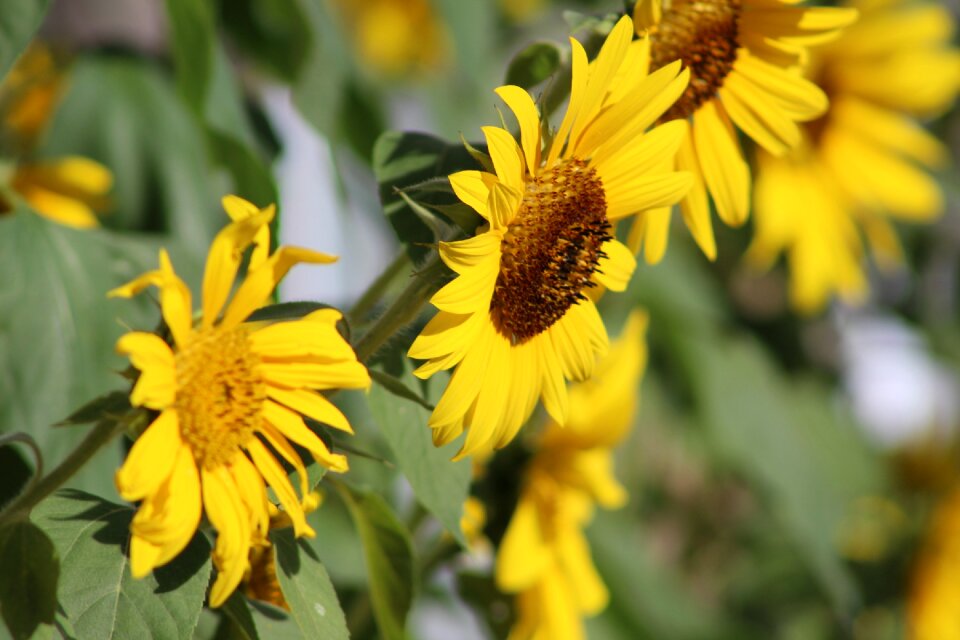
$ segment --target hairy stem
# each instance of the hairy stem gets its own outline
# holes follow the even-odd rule
[[[14,521],[26,518],[34,506],[63,485],[97,452],[125,428],[125,422],[118,420],[103,420],[97,424],[70,454],[46,476],[30,485],[27,490],[11,502],[0,514],[0,527]]]
[[[396,258],[389,264],[364,293],[348,313],[348,319],[352,325],[359,324],[379,300],[385,292],[401,273],[410,267],[411,263],[409,256],[403,249]]]
[[[406,287],[363,336],[356,342],[355,349],[358,359],[362,362],[368,361],[370,357],[403,327],[416,318],[420,310],[430,297],[439,287],[446,270],[435,252],[424,266],[410,281]]]

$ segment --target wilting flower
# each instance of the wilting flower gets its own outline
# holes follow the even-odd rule
[[[242,581],[242,590],[248,598],[269,603],[279,608],[289,610],[289,606],[284,595],[277,575],[276,560],[273,547],[268,538],[260,544],[255,544],[251,547],[249,555],[249,565]],[[270,515],[269,530],[285,529],[294,525],[287,513],[279,510],[272,504],[268,503]],[[322,503],[322,496],[317,490],[306,495],[301,503],[304,514],[308,514],[316,510]]]
[[[623,506],[628,495],[613,476],[612,448],[624,439],[635,417],[639,382],[646,364],[645,333],[646,315],[633,313],[622,335],[590,381],[570,388],[570,418],[565,426],[549,425],[524,476],[519,501],[497,555],[495,577],[498,589],[517,594],[517,621],[510,635],[511,640],[542,638],[584,638],[582,617],[597,614],[606,607],[609,593],[595,569],[583,530],[591,518],[595,503],[609,509]]]
[[[712,259],[717,255],[707,196],[711,196],[720,219],[730,225],[742,225],[748,217],[751,176],[737,137],[738,129],[772,154],[782,154],[799,143],[802,136],[797,123],[816,119],[827,109],[827,97],[819,87],[802,77],[797,68],[806,54],[806,46],[834,38],[842,27],[855,20],[856,11],[849,9],[799,7],[791,0],[639,0],[634,13],[637,34],[650,34],[649,65],[654,71],[679,59],[690,72],[690,82],[684,94],[662,118],[689,120],[692,127],[677,156],[677,168],[694,174],[694,184],[680,206],[684,221],[703,252]],[[647,213],[639,220],[646,261],[659,262],[667,243],[670,208]]]
[[[265,485],[270,485],[291,521],[296,535],[314,535],[304,516],[304,509],[277,456],[292,466],[300,477],[300,495],[306,497],[309,490],[305,467],[293,444],[308,450],[319,464],[340,473],[348,468],[346,456],[332,453],[320,438],[304,424],[301,414],[343,431],[352,431],[341,411],[314,390],[367,387],[371,379],[335,326],[342,314],[332,309],[321,309],[298,320],[256,325],[243,324],[249,315],[265,303],[280,280],[298,262],[326,264],[337,258],[297,247],[282,247],[270,255],[268,226],[274,215],[274,206],[261,211],[237,197],[227,197],[223,205],[234,220],[215,237],[206,262],[200,320],[194,325],[190,290],[175,273],[165,250],[160,253],[160,270],[149,272],[110,293],[127,298],[152,285],[159,289],[163,317],[173,339],[172,346],[153,333],[131,332],[121,337],[116,346],[141,372],[131,394],[131,403],[160,413],[134,444],[115,481],[124,499],[142,502],[131,524],[131,572],[138,578],[173,559],[193,537],[204,511],[218,534],[212,558],[219,574],[210,594],[210,604],[218,607],[235,588],[247,569],[251,546],[264,543],[271,516]],[[254,244],[245,278],[227,304],[244,250]]]
[[[347,24],[359,56],[366,65],[385,75],[396,75],[439,67],[448,55],[449,44],[446,27],[434,9],[430,0],[367,0],[363,2],[352,0],[336,0]]]
[[[98,226],[95,211],[106,209],[108,202],[107,195],[112,187],[113,176],[106,167],[90,159],[72,156],[40,160],[31,157],[38,139],[46,127],[60,98],[64,77],[49,49],[36,42],[21,56],[0,87],[0,111],[3,115],[3,125],[0,129],[0,143],[5,151],[14,155],[17,161],[8,181],[11,196],[22,198],[36,213],[61,224],[81,228]],[[0,189],[0,214],[13,209],[13,203],[5,200]]]
[[[960,640],[960,489],[953,489],[940,503],[933,515],[926,539],[914,567],[907,604],[908,636],[911,640]]]
[[[761,153],[755,194],[756,234],[749,256],[754,265],[767,268],[784,251],[790,267],[792,304],[803,312],[816,312],[835,294],[849,302],[860,301],[868,290],[863,266],[864,250],[863,234],[881,266],[895,265],[901,261],[901,249],[890,219],[912,222],[930,222],[943,211],[941,189],[924,169],[942,167],[948,162],[948,150],[914,120],[941,113],[951,105],[960,87],[960,52],[950,46],[955,24],[947,8],[936,4],[894,0],[886,3],[856,3],[862,18],[836,41],[816,51],[808,75],[825,89],[830,98],[830,111],[804,128],[802,143],[795,151],[781,157]]]
[[[515,85],[496,89],[519,121],[521,146],[502,127],[483,128],[496,174],[468,170],[449,176],[455,193],[487,221],[470,240],[440,243],[440,257],[458,276],[430,299],[440,310],[410,347],[410,357],[427,360],[415,373],[423,378],[457,366],[429,421],[436,443],[444,445],[469,430],[458,457],[502,447],[515,436],[541,396],[547,412],[559,423],[566,423],[568,399],[564,379],[585,380],[592,375],[597,357],[607,352],[608,337],[595,305],[585,294],[598,283],[613,291],[623,291],[636,265],[631,251],[613,237],[612,224],[633,213],[678,202],[690,185],[690,175],[672,171],[672,157],[685,134],[685,122],[670,123],[643,134],[686,88],[687,75],[677,62],[647,76],[637,57],[643,50],[631,46],[632,26],[626,17],[615,26],[594,63],[589,65],[583,47],[572,39],[573,65],[570,105],[555,136],[543,146],[541,121],[531,96]]]

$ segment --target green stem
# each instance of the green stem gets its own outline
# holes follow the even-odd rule
[[[415,274],[407,286],[367,332],[356,342],[355,349],[359,361],[365,362],[400,329],[416,318],[420,310],[430,297],[439,287],[442,276],[445,272],[445,268],[435,252],[429,259],[422,270]]]
[[[11,522],[26,518],[34,506],[63,485],[98,451],[125,428],[125,422],[118,420],[106,420],[97,424],[64,461],[43,478],[33,484],[10,504],[0,515],[0,528]]]
[[[409,256],[406,251],[401,251],[399,255],[392,261],[370,286],[355,304],[347,315],[351,325],[359,324],[365,316],[374,306],[397,277],[407,269],[411,263]]]

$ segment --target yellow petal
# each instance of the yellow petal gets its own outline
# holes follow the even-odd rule
[[[241,581],[249,563],[248,559],[252,536],[248,514],[231,476],[225,468],[216,468],[211,470],[203,469],[202,474],[203,500],[206,513],[217,533],[213,557],[218,573],[210,594],[209,603],[211,607],[218,607],[227,599]]]
[[[646,210],[668,206],[678,203],[690,190],[694,181],[693,175],[688,172],[674,172],[644,176],[636,178],[618,190],[617,199],[608,202],[607,214],[608,220],[615,221],[632,214]]]
[[[241,218],[228,225],[217,234],[208,252],[203,281],[203,327],[210,328],[217,318],[232,288],[243,253],[250,245],[261,229],[273,220],[274,209],[268,209],[254,215]]]
[[[510,594],[527,589],[540,579],[551,560],[550,548],[541,525],[536,502],[529,493],[525,492],[521,496],[506,531],[496,558],[495,579],[498,588]]]
[[[315,392],[303,389],[299,390],[288,390],[272,387],[268,389],[268,396],[280,404],[292,410],[329,426],[352,434],[353,432],[348,420],[339,409],[323,396]]]
[[[325,264],[335,263],[338,257],[298,247],[281,247],[258,268],[249,272],[225,311],[221,326],[223,330],[228,330],[241,323],[252,313],[266,302],[276,286],[293,266],[300,263]]]
[[[441,357],[459,352],[461,358],[473,341],[476,334],[485,318],[483,313],[467,314],[453,314],[439,311],[428,323],[414,341],[408,352],[409,357],[417,359],[429,359]]]
[[[163,409],[173,404],[176,391],[176,376],[174,355],[167,344],[155,334],[139,332],[130,332],[121,337],[117,344],[117,352],[130,357],[131,362],[141,373],[129,399],[133,406],[144,406],[158,410]]]
[[[707,186],[715,202],[718,215],[729,225],[738,226],[746,221],[749,210],[750,175],[732,127],[716,101],[712,100],[703,104],[694,115],[693,135],[697,156]]]
[[[692,138],[688,136],[682,141],[677,157],[677,168],[688,171],[693,177],[693,183],[687,194],[680,203],[681,213],[686,225],[697,244],[709,260],[716,260],[716,245],[709,208],[706,189]]]
[[[489,173],[473,170],[468,171],[461,171],[450,175],[448,179],[455,193],[460,200],[471,207],[482,217],[489,222],[491,217],[486,206],[491,186],[498,181],[497,177]]]
[[[247,451],[251,456],[253,463],[279,499],[286,513],[290,517],[296,536],[314,537],[316,532],[307,524],[301,504],[283,469],[274,457],[258,439],[254,438],[247,443]]]
[[[496,89],[497,95],[504,101],[514,114],[519,124],[521,135],[521,144],[526,162],[527,171],[534,173],[539,166],[540,158],[540,120],[538,111],[530,95],[522,88],[512,85],[506,85]]]
[[[19,193],[37,213],[55,222],[80,229],[98,227],[99,223],[92,208],[83,202],[34,185],[18,185]]]
[[[642,35],[652,28],[659,24],[662,14],[661,0],[637,0],[633,13],[633,21],[635,32],[638,36]]]
[[[486,126],[482,128],[486,139],[489,153],[493,162],[499,181],[517,192],[522,193],[524,185],[524,163],[522,154],[513,136],[508,132],[498,127]]]
[[[322,389],[342,388],[359,389],[369,388],[370,377],[365,367],[357,361],[332,362],[303,357],[292,360],[276,360],[264,359],[260,366],[261,375],[268,384],[289,389],[299,389],[303,388]]]
[[[301,319],[275,323],[252,332],[249,336],[251,349],[262,357],[267,359],[296,358],[310,356],[330,362],[357,360],[353,349],[332,325],[312,320],[309,315]]]
[[[178,454],[183,445],[180,434],[179,423],[175,410],[170,409],[161,413],[136,441],[130,451],[124,463],[115,475],[115,483],[119,493],[125,500],[136,501],[156,492],[160,485],[168,479],[173,471]]]
[[[596,280],[611,291],[624,291],[636,267],[636,261],[631,251],[624,245],[616,240],[611,240],[604,243],[602,250],[606,257],[600,260],[594,276]]]
[[[344,472],[348,470],[347,458],[341,454],[333,454],[319,437],[305,425],[301,417],[292,411],[272,401],[266,401],[263,407],[265,419],[271,423],[282,435],[311,452],[316,461],[333,471]]]
[[[192,295],[185,283],[176,275],[169,257],[165,249],[161,249],[159,257],[162,280],[160,287],[160,295],[162,315],[177,345],[181,348],[188,343],[192,335]]]

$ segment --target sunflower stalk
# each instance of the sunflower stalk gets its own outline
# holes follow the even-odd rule
[[[0,513],[0,529],[9,524],[28,517],[34,506],[65,484],[104,446],[127,428],[126,420],[106,419],[100,421],[67,457],[64,461],[43,478],[33,483]]]
[[[355,350],[358,360],[365,363],[392,337],[402,328],[415,319],[432,294],[439,289],[447,272],[437,253],[434,253],[393,302],[355,345]]]
[[[406,251],[401,251],[398,256],[394,259],[374,281],[354,305],[348,314],[349,323],[353,326],[361,324],[364,318],[378,302],[400,274],[404,272],[410,265],[410,258]]]

